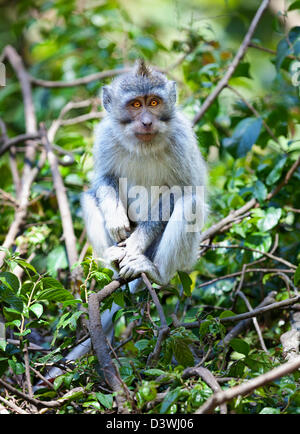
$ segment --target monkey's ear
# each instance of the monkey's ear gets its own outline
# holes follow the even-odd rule
[[[176,86],[176,82],[174,81],[169,81],[168,85],[169,89],[169,97],[171,104],[175,104],[176,103],[177,95]]]
[[[101,97],[103,106],[106,111],[109,112],[111,111],[112,97],[112,91],[110,87],[111,86],[103,86],[101,90]]]

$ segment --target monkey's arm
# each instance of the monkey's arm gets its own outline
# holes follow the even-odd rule
[[[127,232],[130,232],[130,223],[126,213],[126,211],[119,194],[117,179],[112,175],[102,175],[94,185],[93,191],[94,190],[98,205],[101,211],[105,221],[105,226],[112,240],[117,243],[127,238]]]
[[[135,229],[131,234],[122,244],[126,249],[127,255],[143,254],[147,249],[153,242],[155,240],[159,238],[163,231],[166,225],[166,222],[158,221],[145,221],[139,223]]]

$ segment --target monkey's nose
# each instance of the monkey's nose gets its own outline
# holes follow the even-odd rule
[[[146,120],[142,121],[143,126],[146,127],[150,127],[152,125],[152,121],[150,120]]]

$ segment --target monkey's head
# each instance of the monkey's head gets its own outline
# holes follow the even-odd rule
[[[176,83],[167,79],[165,75],[146,66],[143,60],[139,60],[131,72],[122,75],[117,78],[109,85],[102,88],[102,101],[105,109],[116,125],[118,131],[122,133],[122,138],[126,138],[124,145],[131,148],[136,145],[148,148],[161,142],[161,137],[167,133],[169,124],[174,114],[176,99]]]

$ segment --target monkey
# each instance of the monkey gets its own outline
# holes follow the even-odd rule
[[[140,273],[145,273],[151,281],[159,285],[167,285],[177,271],[190,271],[196,262],[201,229],[205,220],[207,209],[205,197],[207,172],[206,165],[199,149],[191,123],[178,108],[176,104],[177,94],[175,81],[169,80],[165,74],[149,66],[141,58],[131,70],[118,76],[108,85],[102,86],[102,104],[106,114],[95,129],[94,158],[94,173],[91,188],[82,194],[81,205],[87,234],[96,255],[105,266],[114,267],[116,275],[127,280],[135,279],[130,288],[131,292],[137,291],[141,286]]]
[[[102,104],[107,114],[96,127],[94,147],[94,172],[91,188],[82,194],[81,199],[82,213],[88,237],[96,256],[104,266],[114,269],[115,276],[130,280],[129,287],[133,294],[142,288],[141,273],[145,273],[150,280],[160,285],[167,285],[177,271],[190,271],[196,262],[201,233],[201,229],[207,215],[206,190],[207,169],[190,122],[176,106],[176,83],[170,80],[162,73],[146,65],[141,59],[130,72],[121,75],[113,80],[111,84],[102,87]],[[113,302],[112,307],[101,314],[101,321],[104,333],[112,338],[113,327],[112,316],[120,308]],[[87,353],[91,347],[90,337],[66,356],[66,360],[73,360]],[[59,368],[52,368],[46,378],[54,378],[62,373]]]

